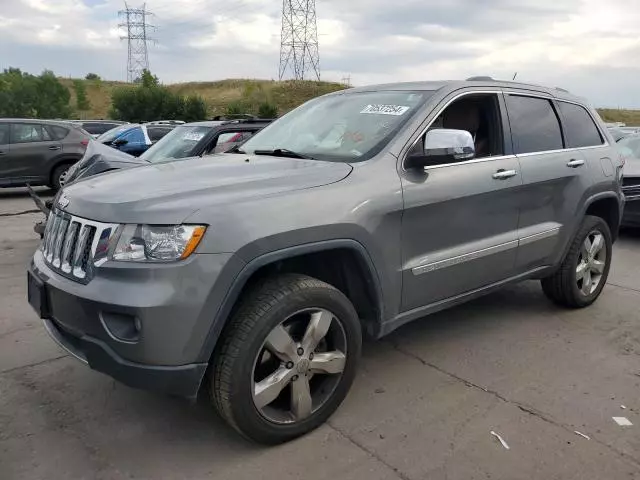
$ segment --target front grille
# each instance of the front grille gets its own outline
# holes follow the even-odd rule
[[[54,207],[49,215],[41,246],[45,261],[52,269],[65,276],[81,282],[86,282],[90,279],[93,269],[106,259],[109,241],[115,232],[118,225],[97,222],[71,215]]]
[[[640,176],[636,177],[623,177],[623,187],[627,187],[640,186]]]

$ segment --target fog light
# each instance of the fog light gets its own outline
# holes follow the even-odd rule
[[[138,318],[131,315],[109,312],[100,312],[100,318],[103,326],[109,335],[116,340],[130,343],[139,341],[140,336],[141,324],[140,320]]]

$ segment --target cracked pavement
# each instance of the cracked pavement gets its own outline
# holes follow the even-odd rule
[[[24,212],[34,208],[29,196],[20,189],[0,191],[0,479],[121,479],[232,478],[365,480],[510,479],[623,479],[640,477],[640,232],[626,232],[614,249],[614,263],[607,287],[599,301],[587,310],[563,311],[546,301],[537,283],[528,282],[403,327],[379,342],[366,342],[359,373],[349,397],[329,422],[308,436],[279,447],[265,448],[246,442],[227,427],[204,402],[192,406],[184,401],[131,389],[83,366],[53,344],[26,302],[25,267],[39,242],[31,227],[42,215]],[[625,416],[635,425],[621,428],[611,418]],[[497,432],[511,447],[507,451],[489,432]]]

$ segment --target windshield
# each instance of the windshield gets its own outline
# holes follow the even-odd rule
[[[111,142],[117,138],[120,134],[132,128],[132,125],[126,125],[122,126],[119,126],[107,131],[98,137],[97,140],[102,143],[106,143]]]
[[[262,130],[239,148],[250,155],[257,151],[288,150],[306,157],[323,160],[351,162],[366,160],[379,152],[418,109],[432,93],[431,91],[380,91],[376,92],[348,93],[317,98],[304,104]]]
[[[179,126],[166,135],[140,157],[142,159],[152,163],[157,163],[173,159],[185,158],[193,155],[193,151],[196,145],[212,130],[213,126],[200,126]]]
[[[625,156],[632,157],[636,159],[640,159],[640,136],[634,135],[635,136],[626,137],[619,141],[618,144],[620,150]]]

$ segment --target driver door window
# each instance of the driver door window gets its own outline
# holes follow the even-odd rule
[[[455,101],[444,110],[433,123],[429,130],[441,128],[466,131],[470,133],[474,141],[475,151],[475,158],[484,158],[505,155],[505,150],[502,120],[498,95],[494,94],[479,94],[465,96]],[[410,154],[421,155],[429,146],[425,144],[426,132],[411,150]]]

